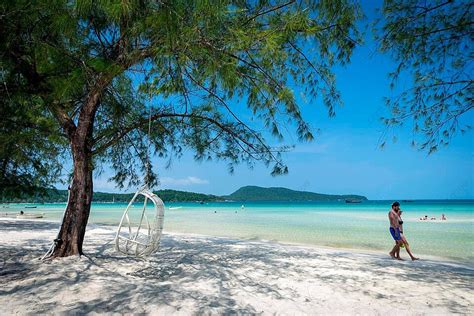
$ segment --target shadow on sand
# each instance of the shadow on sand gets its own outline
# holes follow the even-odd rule
[[[256,303],[259,299],[290,300],[296,302],[310,302],[320,298],[307,296],[278,280],[290,278],[297,282],[309,282],[326,284],[346,295],[362,291],[365,297],[392,304],[398,300],[397,292],[390,288],[390,279],[401,278],[407,282],[405,295],[409,295],[410,286],[428,286],[435,292],[451,292],[461,293],[456,300],[440,297],[441,301],[420,303],[446,306],[453,313],[466,313],[466,306],[463,295],[472,293],[474,271],[465,267],[430,261],[408,262],[398,262],[381,256],[348,254],[342,251],[320,251],[304,248],[283,246],[276,244],[208,237],[164,235],[160,251],[145,260],[121,256],[112,251],[113,231],[102,230],[91,237],[86,236],[85,257],[40,263],[37,258],[41,257],[50,245],[47,239],[23,239],[19,247],[1,243],[0,281],[4,284],[12,283],[16,285],[0,287],[0,298],[12,295],[24,298],[23,304],[33,304],[31,312],[43,314],[59,310],[75,314],[92,312],[148,313],[151,306],[168,306],[169,311],[191,311],[198,314],[218,313],[223,314],[257,314],[263,312]],[[23,222],[0,223],[0,235],[12,232],[57,229],[57,224],[52,223],[21,221]],[[98,284],[102,295],[87,297],[84,292]],[[242,301],[237,298],[243,293],[255,295],[255,301]],[[77,300],[63,299],[65,288],[70,296],[79,295]],[[371,275],[370,280],[374,285],[368,288],[366,275]],[[399,301],[403,304],[404,298],[400,296]],[[139,310],[131,306],[143,306]]]

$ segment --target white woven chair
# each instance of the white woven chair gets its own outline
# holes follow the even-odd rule
[[[148,256],[158,250],[162,232],[164,219],[164,203],[157,195],[150,191],[145,186],[137,191],[125,210],[117,230],[115,241],[115,247],[117,251],[125,254],[140,257]],[[139,195],[145,196],[144,202],[139,219],[135,216],[129,216],[129,212],[133,212],[132,206],[134,202]],[[153,214],[147,214],[147,204],[150,200],[153,204]]]

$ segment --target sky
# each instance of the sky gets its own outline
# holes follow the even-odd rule
[[[412,133],[408,126],[394,131],[398,139],[394,144],[390,136],[384,149],[379,148],[381,138],[386,130],[379,118],[388,112],[382,98],[392,95],[389,85],[388,73],[393,70],[394,64],[390,57],[376,52],[375,44],[371,39],[371,34],[367,32],[364,44],[356,48],[349,64],[336,69],[337,86],[341,94],[344,105],[336,108],[336,117],[329,118],[323,104],[301,104],[303,116],[310,125],[321,130],[313,143],[299,143],[295,136],[289,135],[283,143],[295,146],[294,150],[283,155],[285,162],[289,168],[289,174],[275,177],[270,175],[272,169],[258,163],[252,171],[244,165],[238,166],[233,174],[229,174],[226,162],[195,162],[190,151],[181,158],[173,160],[170,168],[166,169],[164,160],[153,158],[154,166],[159,176],[161,185],[155,189],[173,189],[219,195],[230,194],[242,186],[253,185],[268,187],[286,187],[292,189],[331,194],[359,194],[375,200],[380,199],[474,199],[474,132],[456,136],[448,146],[431,155],[411,147]],[[103,173],[95,178],[94,191],[119,192],[115,185],[107,180],[113,173],[106,167]],[[365,3],[364,9],[369,18],[373,18],[374,7]],[[470,111],[463,119],[474,123],[474,111]],[[126,192],[136,190],[130,187]]]

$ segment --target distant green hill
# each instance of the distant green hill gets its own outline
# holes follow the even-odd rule
[[[304,191],[297,191],[280,187],[274,187],[266,188],[255,186],[246,186],[239,189],[233,193],[222,198],[237,201],[325,201],[350,200],[363,201],[368,199],[364,196],[356,195],[332,195],[316,193]]]
[[[324,201],[351,200],[360,201],[367,200],[366,197],[358,195],[331,195],[302,191],[297,191],[285,188],[277,187],[266,188],[255,186],[244,186],[228,196],[218,196],[199,193],[165,189],[154,192],[165,202],[212,202],[228,200],[239,201]],[[33,196],[22,196],[12,199],[0,199],[4,203],[44,203],[65,202],[67,199],[67,190],[47,189],[41,191],[45,194]],[[117,193],[112,193],[94,192],[93,202],[129,202],[132,198],[134,194],[130,193],[121,194]],[[143,200],[141,197],[138,201]]]
[[[224,200],[217,196],[198,193],[165,189],[156,191],[154,192],[165,202],[203,202],[219,201]],[[43,202],[45,203],[66,202],[67,200],[68,190],[47,189],[43,196],[22,196],[14,199],[2,200],[2,202],[19,203],[21,202],[26,203],[39,203]],[[127,193],[123,194],[115,193],[94,192],[93,199],[94,202],[129,202],[135,193]],[[137,201],[143,200],[142,196]]]

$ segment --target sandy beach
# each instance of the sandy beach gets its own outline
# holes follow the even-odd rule
[[[45,253],[57,231],[58,223],[38,220],[0,219],[0,315],[23,314],[143,313],[160,315],[175,314],[185,315],[192,314],[354,314],[375,315],[393,313],[405,315],[432,314],[474,314],[474,269],[468,266],[435,260],[405,261],[401,262],[390,259],[387,254],[361,253],[346,250],[289,245],[263,241],[243,240],[184,234],[164,234],[159,252],[145,260],[132,258],[117,254],[113,249],[114,228],[109,226],[89,225],[84,246],[85,256],[44,262],[37,260]]]

